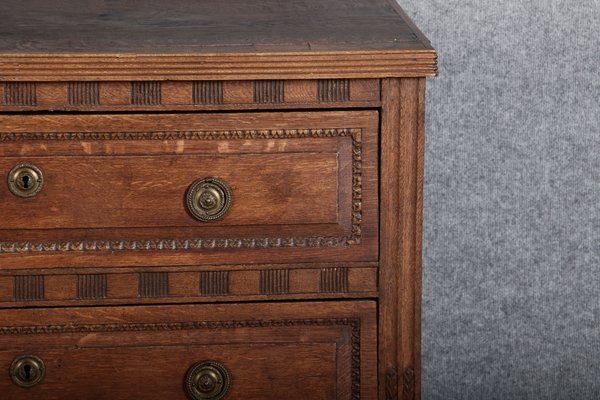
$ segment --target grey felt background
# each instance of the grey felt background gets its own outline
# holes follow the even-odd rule
[[[428,81],[424,237],[423,326],[423,399],[600,399],[600,1],[520,0],[399,0],[401,5],[432,41],[439,53],[440,76]]]

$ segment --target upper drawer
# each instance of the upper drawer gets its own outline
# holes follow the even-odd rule
[[[0,188],[0,265],[5,267],[46,266],[142,265],[308,261],[375,261],[377,257],[377,144],[378,115],[376,111],[347,111],[343,112],[149,115],[106,115],[0,116],[0,170],[5,178]],[[205,177],[219,180],[199,183]]]

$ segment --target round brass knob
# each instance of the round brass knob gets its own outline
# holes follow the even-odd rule
[[[232,195],[231,190],[227,184],[217,178],[210,177],[198,180],[193,183],[188,190],[186,198],[187,207],[191,215],[198,220],[205,222],[210,222],[218,220],[224,217],[231,207]]]
[[[32,197],[38,194],[42,188],[43,184],[43,176],[40,169],[34,165],[30,164],[19,164],[12,168],[8,176],[8,182],[9,190],[16,196],[23,198],[27,198]]]
[[[221,400],[227,393],[230,386],[230,378],[229,373],[225,366],[218,362],[209,360],[197,363],[190,368],[187,373],[185,382],[185,386],[188,396],[193,400]]]
[[[35,356],[22,356],[13,361],[10,367],[10,377],[13,383],[18,386],[24,388],[30,388],[40,383],[43,379],[45,375],[45,366],[43,361],[39,358]]]

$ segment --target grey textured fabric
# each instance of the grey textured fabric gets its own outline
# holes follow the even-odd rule
[[[600,399],[600,1],[520,0],[400,0],[400,4],[432,41],[439,53],[440,77],[428,80],[425,191],[424,196],[423,399]]]

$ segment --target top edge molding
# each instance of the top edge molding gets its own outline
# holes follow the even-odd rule
[[[325,52],[297,53],[293,52],[271,53],[151,54],[58,54],[40,53],[22,54],[0,53],[0,81],[62,81],[83,80],[96,81],[153,80],[245,80],[268,79],[304,79],[422,77],[435,76],[437,72],[437,55],[434,49],[424,50],[341,52]]]

